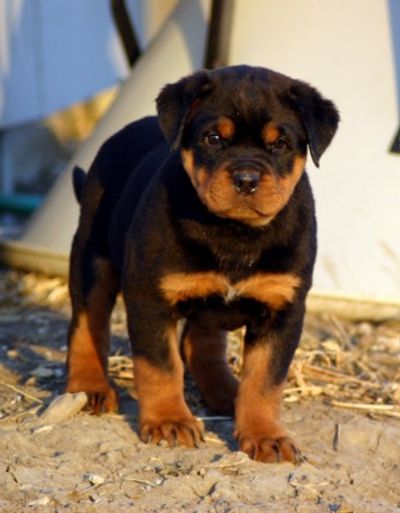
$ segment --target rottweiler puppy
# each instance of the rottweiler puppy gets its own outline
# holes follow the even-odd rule
[[[110,316],[118,291],[122,291],[126,307],[139,409],[139,433],[142,441],[197,446],[203,437],[203,426],[192,414],[184,398],[184,362],[211,408],[235,415],[235,434],[240,448],[256,461],[296,461],[299,452],[279,421],[280,402],[287,372],[302,331],[305,299],[310,287],[316,251],[316,224],[313,198],[305,168],[307,147],[316,166],[334,135],[340,118],[334,105],[308,84],[267,69],[242,65],[198,72],[163,88],[156,101],[159,117],[148,117],[130,124],[103,143],[86,177],[78,168],[74,174],[75,191],[81,205],[80,222],[73,241],[70,264],[70,290],[73,312],[69,335],[67,391],[86,391],[93,412],[116,410],[118,398],[106,375],[110,333]],[[239,384],[226,362],[226,332],[245,326],[242,379]],[[178,341],[177,320],[185,319],[183,335]]]

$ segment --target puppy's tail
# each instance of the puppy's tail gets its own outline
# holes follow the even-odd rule
[[[72,178],[73,184],[73,188],[77,202],[80,204],[81,202],[81,198],[83,189],[86,179],[86,174],[84,170],[77,166],[75,166],[73,170],[73,174]]]

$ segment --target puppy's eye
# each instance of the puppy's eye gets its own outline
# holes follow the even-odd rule
[[[217,147],[222,145],[223,144],[223,140],[221,136],[217,133],[215,132],[214,132],[207,134],[204,138],[204,140],[207,145]]]
[[[278,138],[277,140],[272,143],[271,142],[268,146],[272,149],[281,152],[286,150],[290,147],[289,146],[286,140],[282,138]]]

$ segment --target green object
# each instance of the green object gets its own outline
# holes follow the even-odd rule
[[[12,212],[18,214],[23,214],[27,215],[30,214],[38,208],[41,204],[43,200],[43,197],[39,195],[23,194],[0,194],[0,211],[7,211]]]

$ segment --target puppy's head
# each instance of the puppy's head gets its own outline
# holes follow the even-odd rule
[[[320,158],[334,136],[339,120],[339,115],[333,103],[325,99],[314,89],[307,84],[266,69],[246,66],[235,66],[209,71],[201,71],[165,87],[157,98],[157,106],[160,125],[171,148],[180,150],[184,167],[201,200],[209,211],[221,217],[235,220],[256,227],[267,225],[288,202],[304,171],[308,145],[313,162],[318,166]]]

